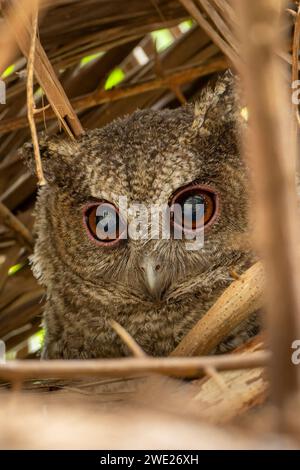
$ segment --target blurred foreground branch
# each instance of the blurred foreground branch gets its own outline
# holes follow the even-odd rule
[[[36,360],[12,361],[2,364],[0,362],[0,376],[4,379],[14,381],[19,380],[21,381],[26,378],[88,377],[99,376],[103,377],[108,376],[127,377],[125,376],[155,373],[177,377],[196,377],[202,374],[204,368],[213,367],[220,370],[230,370],[265,366],[269,360],[269,354],[265,351],[259,351],[251,354],[232,354],[216,356],[210,356],[198,358],[151,358],[146,357],[109,359],[81,360],[73,360],[63,361],[59,360],[43,361]]]
[[[284,70],[276,55],[277,50],[283,50],[277,4],[270,0],[236,0],[239,16],[239,32],[242,43],[242,51],[244,62],[243,76],[250,118],[246,156],[251,169],[253,190],[256,200],[252,203],[253,211],[252,216],[257,232],[257,244],[264,263],[266,272],[267,310],[268,333],[272,352],[271,383],[271,394],[274,402],[277,406],[279,428],[284,430],[285,408],[292,396],[298,391],[297,370],[291,361],[291,350],[292,342],[299,337],[300,303],[299,281],[300,275],[297,254],[298,227],[297,220],[295,174],[296,146],[293,132],[292,105],[288,99],[288,92],[284,79]]]

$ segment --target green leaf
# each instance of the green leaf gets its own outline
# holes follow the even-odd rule
[[[125,74],[121,68],[116,68],[110,73],[106,81],[104,86],[105,90],[108,90],[112,88],[121,82],[125,78]]]
[[[29,338],[28,343],[29,351],[33,353],[41,349],[42,349],[44,341],[45,336],[45,332],[44,329],[40,329],[40,330]]]
[[[11,276],[15,274],[23,268],[24,264],[20,263],[19,263],[15,265],[10,267],[8,271],[8,275]]]
[[[195,24],[193,20],[191,19],[187,20],[186,20],[179,24],[179,27],[182,33],[184,33],[190,30],[193,26]]]
[[[170,46],[174,41],[175,40],[173,36],[169,30],[167,29],[160,29],[162,30],[153,31],[151,34],[153,38],[156,42],[157,51],[160,52],[164,50]]]
[[[83,66],[89,63],[95,59],[104,55],[104,52],[98,52],[84,57],[80,62],[80,66]]]
[[[1,78],[6,78],[11,75],[14,71],[15,69],[15,65],[13,65],[15,64],[11,65],[5,70],[1,76]]]

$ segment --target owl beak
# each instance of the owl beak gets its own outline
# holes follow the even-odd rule
[[[148,292],[151,296],[157,300],[161,299],[164,289],[164,284],[162,276],[162,272],[161,265],[154,258],[150,257],[145,257],[140,266],[143,273],[143,280],[146,288]]]

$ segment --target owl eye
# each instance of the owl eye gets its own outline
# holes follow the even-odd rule
[[[216,193],[206,186],[197,184],[192,184],[179,189],[173,195],[170,202],[173,225],[188,232],[200,230],[206,227],[206,228],[214,222],[218,211],[218,201]]]
[[[98,244],[104,246],[114,246],[122,239],[126,229],[125,223],[119,214],[119,210],[112,204],[106,201],[103,201],[89,204],[84,208],[84,223],[88,231],[89,236]]]

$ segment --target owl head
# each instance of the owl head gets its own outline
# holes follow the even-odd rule
[[[50,290],[58,273],[66,279],[71,272],[84,283],[121,293],[120,298],[137,298],[141,300],[166,302],[199,292],[199,279],[206,279],[206,283],[213,283],[215,273],[226,267],[227,271],[244,257],[244,251],[234,245],[234,237],[247,232],[247,173],[239,149],[239,139],[242,120],[239,107],[236,103],[234,80],[229,71],[205,89],[196,105],[191,104],[175,109],[137,111],[129,116],[116,120],[103,128],[88,131],[80,139],[73,141],[66,138],[40,136],[42,163],[47,184],[39,190],[36,217],[37,245],[35,259],[35,273]],[[26,144],[22,151],[30,167],[34,168],[32,144]],[[165,236],[160,234],[166,228]]]

